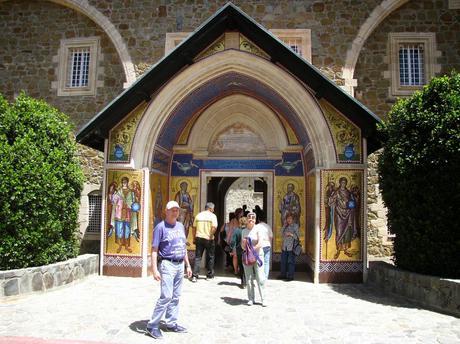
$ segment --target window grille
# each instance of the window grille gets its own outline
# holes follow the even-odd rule
[[[80,47],[78,48],[71,48],[69,52],[69,58],[70,60],[68,65],[70,66],[69,71],[69,76],[67,84],[67,87],[77,88],[78,87],[87,87],[89,82],[90,51],[90,47]]]
[[[281,39],[297,54],[302,56],[302,52],[301,48],[302,42],[301,38],[286,37]]]
[[[87,232],[92,233],[100,233],[101,222],[102,204],[102,195],[95,194],[93,195],[90,194],[88,197],[89,199],[89,220],[87,230]]]
[[[401,86],[420,86],[425,84],[424,59],[424,48],[423,44],[401,44],[399,47],[399,67],[400,73],[399,77]]]

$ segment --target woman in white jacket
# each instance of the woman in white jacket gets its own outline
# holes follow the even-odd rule
[[[257,284],[262,306],[266,308],[267,304],[264,293],[265,279],[266,281],[263,265],[259,267],[256,261],[256,263],[252,265],[243,265],[246,279],[247,286],[248,300],[247,305],[252,306],[255,302],[255,284]],[[241,246],[245,251],[249,237],[256,253],[263,259],[262,240],[259,232],[255,227],[256,218],[256,214],[252,212],[247,214],[248,222],[246,228],[243,229],[242,234]]]

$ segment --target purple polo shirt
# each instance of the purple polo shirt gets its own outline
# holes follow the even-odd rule
[[[170,259],[179,260],[184,258],[186,253],[186,243],[185,230],[183,224],[177,221],[175,225],[171,225],[165,221],[162,221],[156,225],[154,229],[152,247],[158,249],[159,256]]]

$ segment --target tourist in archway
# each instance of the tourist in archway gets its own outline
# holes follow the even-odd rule
[[[166,206],[166,216],[165,220],[160,222],[154,229],[152,247],[152,266],[154,279],[161,282],[161,295],[157,302],[150,320],[147,325],[147,333],[155,339],[159,339],[163,337],[160,328],[160,321],[165,314],[165,323],[162,330],[171,332],[184,333],[188,330],[177,323],[179,308],[179,300],[181,293],[185,261],[186,272],[188,277],[192,277],[192,271],[188,259],[185,233],[183,225],[177,221],[180,209],[179,204],[175,201],[169,201]]]
[[[294,222],[294,218],[290,213],[286,217],[286,222],[285,226],[281,229],[282,241],[281,266],[281,272],[277,279],[283,279],[287,281],[291,281],[294,279],[295,267],[295,255],[293,250],[294,246],[294,241],[299,239],[299,228],[298,224]]]
[[[205,210],[199,213],[195,218],[193,232],[194,243],[196,247],[195,256],[195,261],[193,269],[193,273],[192,282],[197,282],[199,276],[200,268],[203,252],[206,251],[206,267],[207,271],[206,278],[210,279],[214,278],[214,268],[215,244],[214,237],[218,224],[216,215],[214,213],[214,203],[208,202],[205,207]]]
[[[247,224],[247,218],[243,216],[239,220],[239,225],[234,231],[232,235],[231,245],[232,251],[232,256],[236,259],[238,268],[236,273],[240,278],[241,282],[240,287],[242,288],[246,288],[246,279],[243,265],[242,261],[242,257],[243,249],[241,245],[242,237],[242,231],[246,228]],[[240,207],[241,211],[242,214],[242,210]]]
[[[263,263],[265,278],[268,279],[269,275],[270,264],[271,252],[271,244],[273,236],[273,233],[271,228],[266,222],[265,216],[263,212],[262,212],[260,217],[259,222],[256,226],[261,238],[261,246],[263,253]]]
[[[252,306],[255,301],[255,285],[257,285],[262,305],[263,307],[267,306],[267,302],[265,298],[264,290],[265,284],[265,276],[263,268],[263,265],[259,267],[257,263],[250,265],[243,265],[246,280],[248,299],[247,305]],[[241,245],[244,250],[247,246],[247,240],[250,238],[256,252],[262,258],[261,242],[260,233],[255,229],[256,215],[254,212],[249,212],[247,216],[247,226],[242,231],[242,236]]]

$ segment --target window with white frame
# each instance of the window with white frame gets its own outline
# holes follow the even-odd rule
[[[304,58],[311,63],[311,29],[274,29],[270,31],[286,44],[296,53]]]
[[[425,84],[424,49],[424,45],[417,43],[401,43],[398,48],[399,52],[399,74],[400,86],[421,86]]]
[[[89,212],[88,225],[86,232],[89,233],[100,233],[101,225],[102,203],[102,195],[98,192],[93,192],[88,195],[89,208]]]
[[[58,96],[87,95],[96,95],[96,84],[97,66],[99,46],[99,37],[91,37],[89,38],[82,38],[63,40],[62,39],[59,54],[58,91]]]
[[[400,96],[411,95],[415,90],[420,89],[433,77],[436,70],[435,60],[436,62],[436,55],[435,33],[390,33],[390,43],[389,41],[390,50],[391,95],[395,96]]]
[[[69,75],[67,78],[66,87],[87,87],[88,85],[90,56],[91,56],[89,47],[81,47],[77,48],[73,48],[69,49],[68,57]]]
[[[192,33],[188,32],[174,32],[172,33],[166,33],[165,42],[165,55],[169,53],[172,50],[184,40]]]

